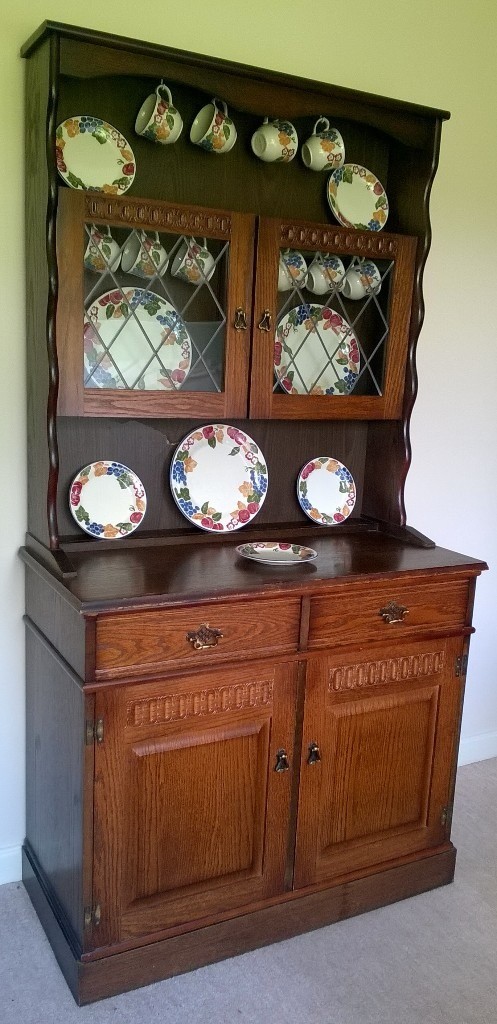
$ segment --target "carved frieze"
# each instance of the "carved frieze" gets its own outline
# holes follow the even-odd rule
[[[342,666],[334,668],[330,671],[328,686],[329,695],[339,692],[361,689],[433,676],[441,673],[443,669],[445,656],[443,650],[415,655],[409,655]]]
[[[161,229],[183,234],[204,236],[215,235],[229,237],[231,229],[230,216],[216,211],[192,209],[174,204],[166,204],[158,201],[138,199],[131,197],[117,197],[94,193],[88,193],[85,197],[85,218],[91,222],[130,225],[156,230]]]
[[[146,699],[130,701],[127,706],[127,726],[157,725],[248,709],[271,707],[273,700],[273,679],[265,679],[210,688],[203,690],[162,695]]]

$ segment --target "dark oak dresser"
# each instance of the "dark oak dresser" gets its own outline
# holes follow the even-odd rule
[[[23,48],[28,82],[27,149],[29,532],[21,554],[26,566],[27,701],[27,827],[23,879],[76,1001],[86,1004],[451,882],[456,858],[450,828],[475,582],[486,563],[439,547],[407,524],[403,490],[411,458],[409,422],[417,388],[415,349],[423,318],[422,274],[430,243],[429,195],[437,164],[444,111],[440,111],[47,21]],[[190,286],[169,274],[167,295],[176,309],[190,308],[189,328],[198,341],[198,369],[178,388],[94,386],[85,379],[83,315],[98,289],[125,295],[137,282],[119,269],[93,277],[82,259],[93,224],[110,231],[122,250],[131,232],[155,233],[168,253],[184,239],[201,238],[217,259],[212,284],[194,308]],[[342,389],[291,387],[276,376],[275,331],[288,296],[278,292],[278,268],[289,249],[304,253],[307,262],[332,252],[346,268],[373,260],[382,276],[381,292],[361,303],[331,295],[343,319],[360,338],[360,373]],[[231,424],[254,439],[267,460],[269,488],[259,514],[241,530],[207,532],[188,522],[171,496],[168,475],[172,452],[187,432],[209,422]],[[351,167],[372,168],[389,196],[388,225],[380,230],[337,225],[327,205],[325,175],[308,170],[300,158],[265,164],[251,151],[250,138],[264,118],[288,118],[303,142],[323,115],[342,135]],[[67,186],[56,173],[57,126],[83,113],[115,125],[132,146],[137,171],[129,194]],[[147,513],[136,531],[114,540],[89,537],[69,513],[70,482],[83,466],[107,458],[134,469],[147,488]],[[322,527],[311,523],[295,497],[295,480],[306,461],[331,455],[350,469],[356,485],[356,506],[342,523]],[[135,133],[134,122],[142,100],[163,79],[185,121],[179,141],[163,147]],[[226,102],[239,134],[231,153],[206,152],[188,139],[195,113],[214,96]],[[295,566],[265,566],[238,557],[237,544],[261,540],[290,541],[314,547],[318,558]],[[317,302],[303,284],[299,304]],[[215,321],[217,342],[205,341]]]

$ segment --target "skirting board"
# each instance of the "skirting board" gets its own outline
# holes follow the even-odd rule
[[[0,848],[0,884],[4,884],[21,880],[22,874],[22,849],[20,845],[16,846]]]
[[[461,740],[459,749],[458,764],[460,766],[497,757],[497,731],[494,731],[467,738]]]

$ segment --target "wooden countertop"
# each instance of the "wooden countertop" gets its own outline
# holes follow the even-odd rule
[[[479,574],[488,567],[484,561],[439,547],[421,548],[372,532],[360,534],[321,537],[316,533],[301,540],[317,550],[318,556],[315,561],[293,567],[258,565],[239,556],[234,549],[245,540],[239,535],[223,543],[213,543],[125,547],[117,542],[115,548],[99,549],[98,540],[92,550],[71,552],[71,561],[76,571],[75,578],[62,581],[44,567],[39,557],[24,547],[20,556],[82,612],[89,613],[116,607],[178,605],[199,601],[285,593],[296,590],[307,593],[322,592],[341,583],[357,580],[397,577],[404,574],[415,577],[431,574],[460,573],[466,576]]]

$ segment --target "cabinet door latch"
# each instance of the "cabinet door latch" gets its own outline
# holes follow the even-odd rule
[[[103,718],[98,718],[95,722],[90,719],[86,720],[85,731],[85,741],[86,745],[91,745],[95,742],[101,744],[104,739],[104,723]]]
[[[455,675],[458,677],[465,677],[467,672],[468,658],[468,654],[466,653],[461,656],[456,657],[455,668]]]
[[[96,904],[94,907],[88,906],[84,908],[84,925],[86,929],[93,925],[97,928],[100,923],[101,919],[101,908],[100,904]]]

